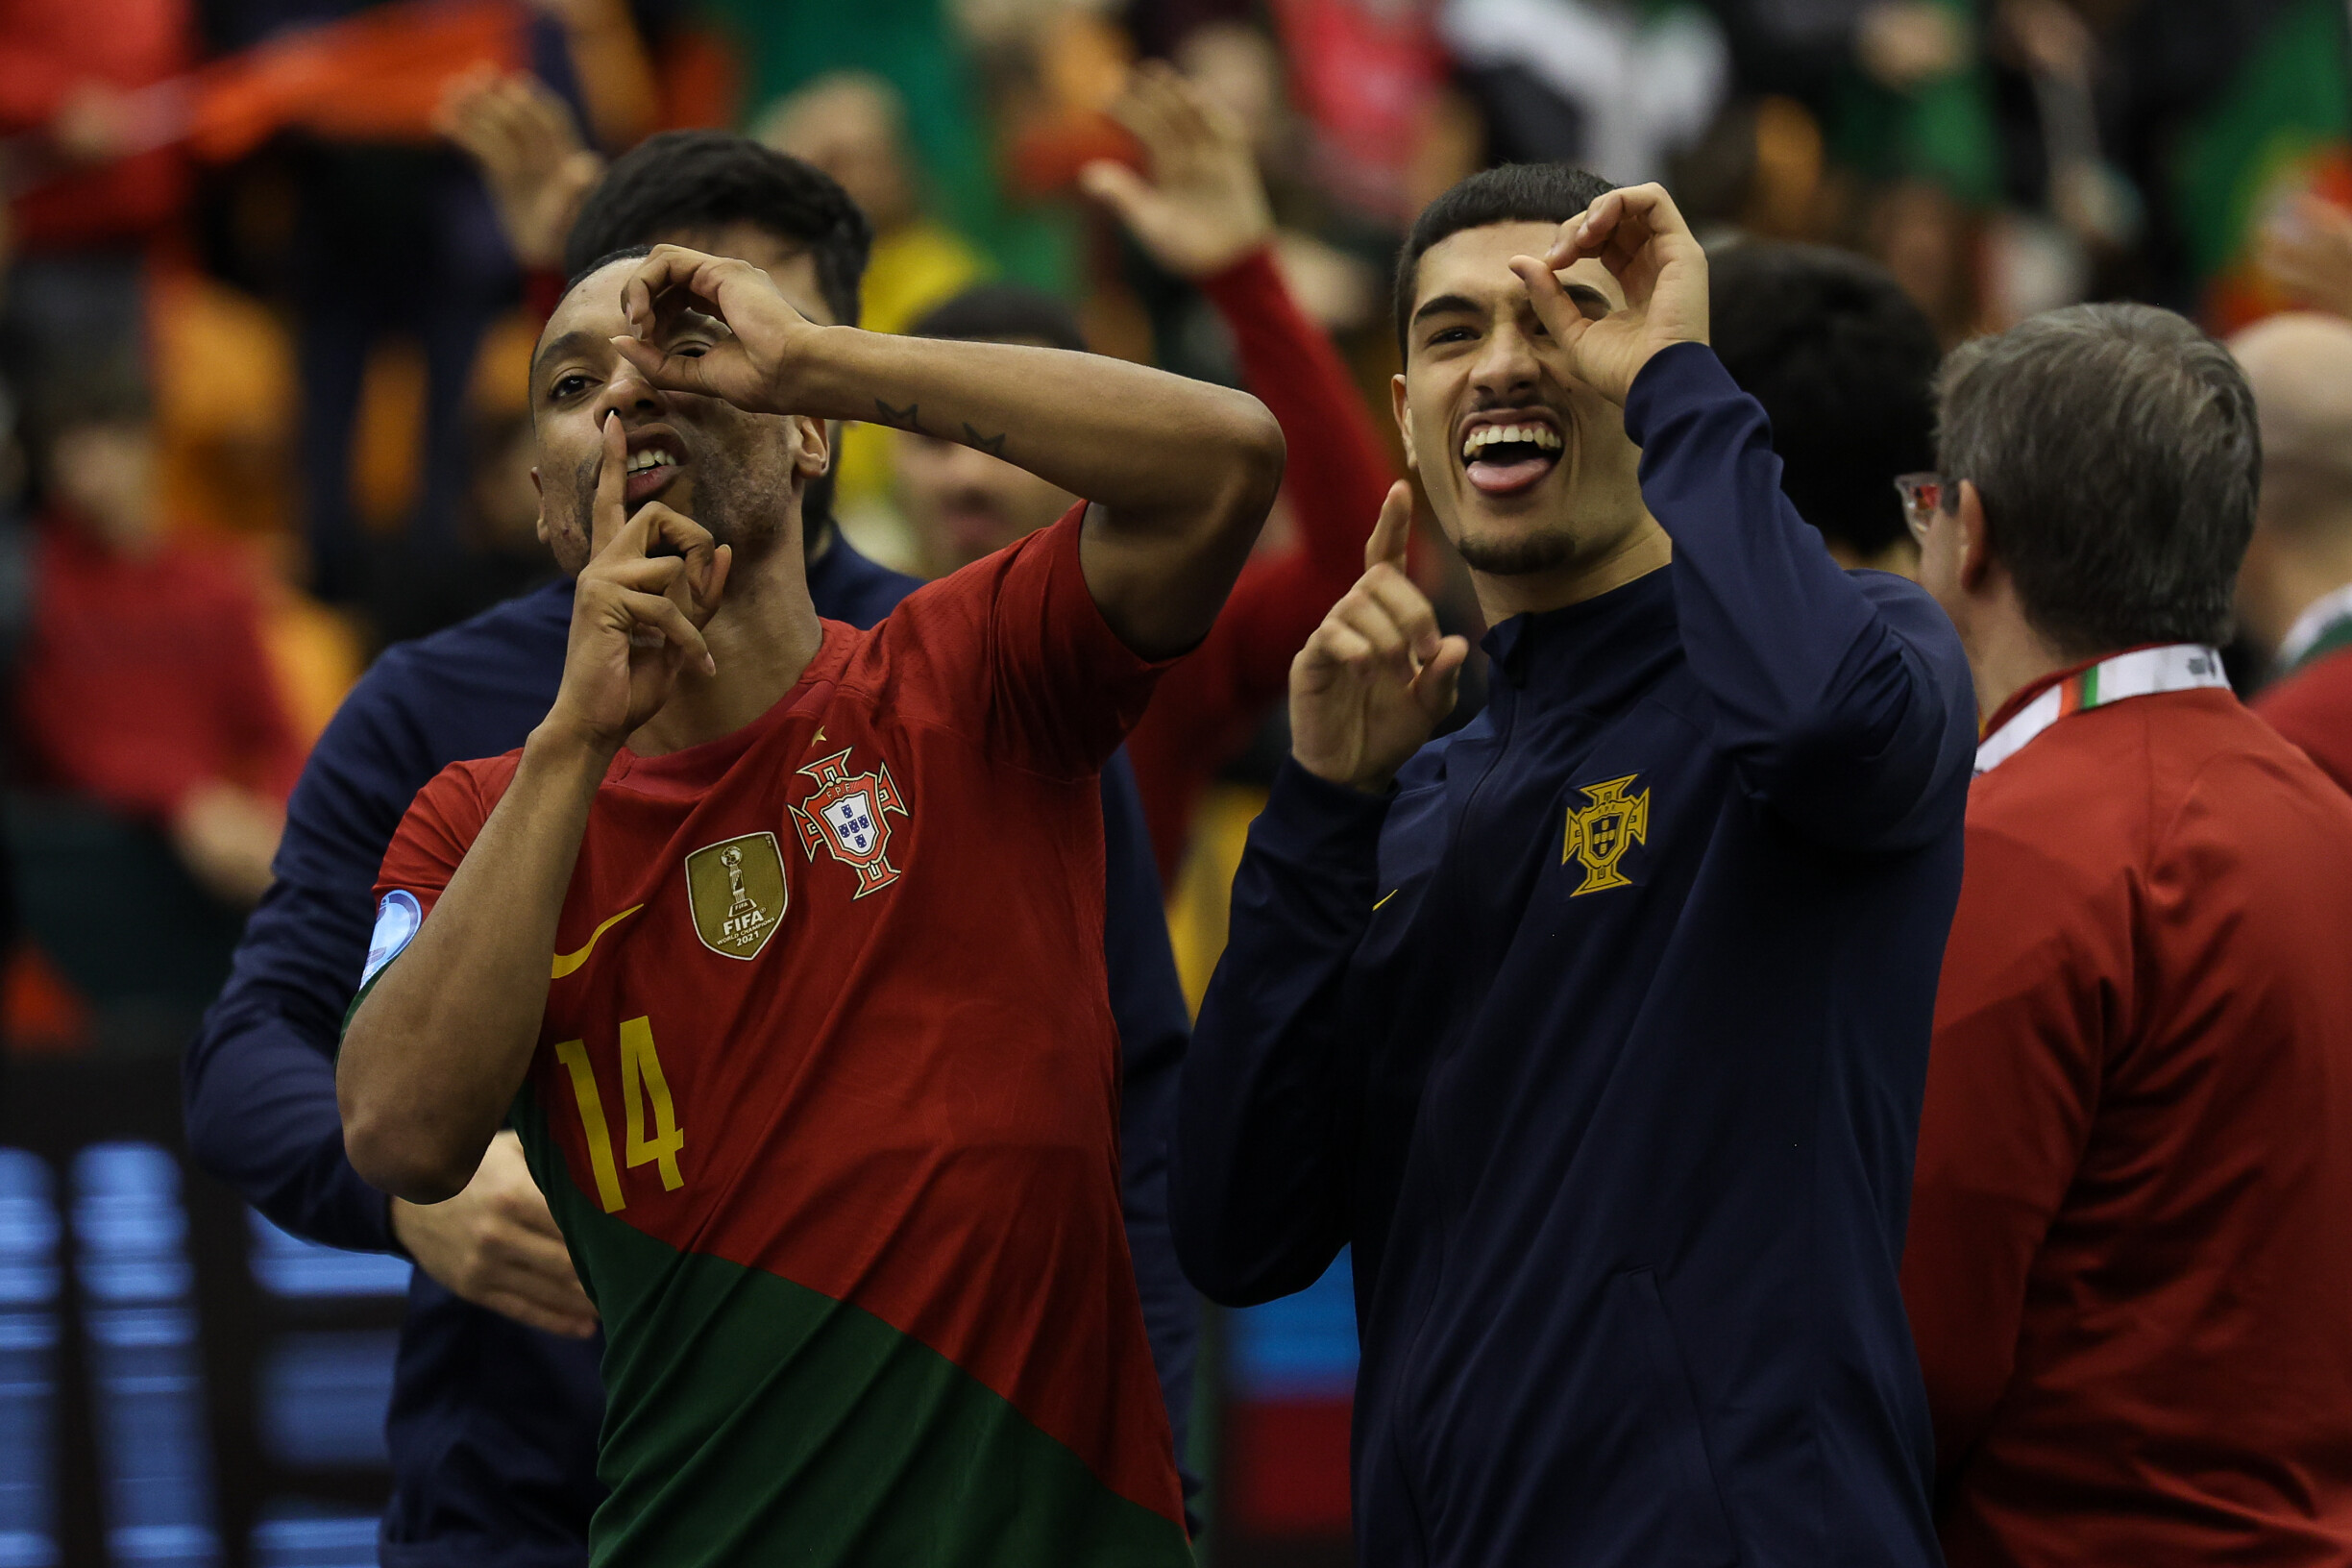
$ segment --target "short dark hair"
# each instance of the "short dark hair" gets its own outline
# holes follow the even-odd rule
[[[1908,536],[1894,478],[1935,467],[1932,382],[1943,353],[1931,322],[1885,268],[1857,255],[1811,245],[1749,240],[1709,257],[1710,337],[1715,353],[1734,380],[1764,407],[1783,468],[1782,489],[1799,513],[1833,543],[1873,557]]]
[[[1400,251],[1393,284],[1395,325],[1401,355],[1409,357],[1408,331],[1414,300],[1418,261],[1429,249],[1458,232],[1509,222],[1566,223],[1616,186],[1593,173],[1565,163],[1512,163],[1487,169],[1463,180],[1433,200],[1416,218]]]
[[[839,324],[855,325],[859,318],[859,286],[871,249],[871,226],[837,182],[813,166],[739,135],[706,129],[654,135],[615,160],[602,182],[590,192],[566,240],[564,270],[576,278],[594,258],[652,242],[663,234],[745,221],[807,250],[814,261],[820,291]]]
[[[1954,350],[1936,380],[1939,467],[1950,481],[1971,480],[1981,497],[1992,549],[2013,576],[2028,622],[2068,656],[2084,657],[2135,645],[2182,641],[2218,644],[2229,634],[2235,579],[2252,530],[2262,460],[2252,390],[2229,352],[2177,313],[2140,304],[2099,304],[2056,309]]]
[[[653,247],[649,244],[634,244],[616,249],[595,257],[572,272],[563,284],[562,293],[566,298],[589,277],[610,265],[623,260],[641,259],[650,255]]]
[[[1089,349],[1077,315],[1066,301],[1041,291],[1008,282],[985,282],[970,286],[930,308],[910,325],[907,334],[918,337],[985,341],[1034,340],[1057,348],[1085,353]]]

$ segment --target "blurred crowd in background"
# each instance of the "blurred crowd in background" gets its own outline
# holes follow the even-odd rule
[[[1291,476],[1262,546],[1306,582],[1352,581],[1358,542],[1330,514],[1377,506],[1373,447],[1401,474],[1386,385],[1399,361],[1387,275],[1410,216],[1466,174],[1498,161],[1569,159],[1621,184],[1662,179],[1718,258],[1751,236],[1834,246],[1877,259],[1922,309],[1945,347],[2077,300],[2139,299],[2183,310],[2218,334],[2289,308],[2352,316],[2352,32],[2344,0],[0,0],[0,659],[13,711],[0,730],[0,1047],[65,1068],[143,1059],[161,1077],[220,986],[246,913],[268,886],[286,799],[311,744],[373,656],[552,576],[537,537],[526,365],[562,277],[570,220],[609,161],[662,130],[718,126],[746,133],[833,174],[873,223],[864,326],[1084,345],[1224,383],[1289,386],[1288,425],[1332,384],[1321,360],[1249,324],[1222,270],[1263,246],[1304,317],[1330,334],[1363,406],[1312,439],[1290,428]],[[1344,1536],[1354,1328],[1344,1265],[1312,1291],[1214,1322],[1229,1387],[1223,1516],[1246,1529]],[[831,509],[857,550],[919,576],[948,571],[1056,499],[969,450],[876,427],[849,427],[840,445]],[[1228,882],[1284,739],[1278,688],[1213,673],[1223,778],[1154,827],[1179,960],[1193,1002],[1222,943]],[[1917,556],[1889,493],[1874,484],[1878,533],[1830,539],[1841,559],[1905,570]],[[1416,564],[1453,629],[1479,629],[1459,566],[1429,529]],[[1781,353],[1750,313],[1719,345],[1752,391]],[[374,1463],[387,1384],[360,1382],[348,1401],[354,1462]],[[374,1471],[349,1492],[351,1561],[373,1560]],[[1715,288],[1771,293],[1774,268],[1717,260]],[[1155,213],[1120,163],[1187,198]],[[120,1100],[72,1139],[124,1138]],[[2286,627],[2233,661],[2250,681]],[[300,1246],[255,1221],[264,1262]],[[297,1379],[284,1409],[322,1408]],[[1804,361],[1780,392],[1811,397]],[[389,1337],[364,1359],[388,1380]]]
[[[143,962],[146,1002],[123,1007],[109,968],[126,900],[177,876],[196,891],[139,906],[185,927],[187,998],[201,1006],[240,911],[265,888],[282,803],[310,741],[375,650],[462,618],[551,572],[535,535],[524,369],[571,212],[608,159],[665,128],[732,126],[827,169],[869,212],[878,236],[863,297],[866,327],[895,331],[979,279],[1001,278],[1066,298],[1095,350],[1232,382],[1236,355],[1205,298],[1117,222],[1099,160],[1139,158],[1126,89],[1138,61],[1165,60],[1247,135],[1268,196],[1278,268],[1306,314],[1333,334],[1384,430],[1395,349],[1385,277],[1403,224],[1455,180],[1497,160],[1572,159],[1622,183],[1662,178],[1712,245],[1745,234],[1846,246],[1882,260],[1950,343],[2079,299],[2132,298],[2176,306],[2220,332],[2289,306],[2352,313],[2352,68],[2342,0],[6,0],[0,7],[0,175],[9,190],[0,305],[0,636],[17,713],[6,733],[19,927],[0,985],[0,1022],[18,1048],[176,1044],[187,1009],[159,1003],[172,962]],[[950,564],[909,516],[910,455],[872,427],[844,440],[834,509],[850,540],[887,564],[922,572]],[[1214,930],[1184,954],[1197,980]]]

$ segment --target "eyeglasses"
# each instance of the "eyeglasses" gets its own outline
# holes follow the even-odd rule
[[[1916,472],[1898,476],[1893,481],[1899,494],[1905,521],[1915,540],[1923,546],[1935,513],[1942,508],[1949,481],[1942,475],[1931,472]]]

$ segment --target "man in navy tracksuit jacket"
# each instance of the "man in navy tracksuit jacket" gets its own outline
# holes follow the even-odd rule
[[[185,1058],[185,1123],[194,1158],[295,1235],[355,1251],[401,1252],[387,1198],[360,1179],[344,1155],[332,1057],[370,940],[373,887],[385,846],[418,789],[453,761],[512,750],[547,714],[560,679],[573,609],[567,579],[508,601],[465,624],[386,651],[346,700],[317,745],[290,801],[273,886],[248,924],[230,981]],[[380,1548],[387,1568],[581,1568],[589,1516],[602,1494],[593,1473],[603,1403],[597,1367],[600,1343],[544,1333],[461,1297],[420,1269],[411,1287],[386,1431],[396,1483]],[[1122,753],[1104,771],[1107,967],[1123,1056],[1122,1151],[1126,1226],[1155,1359],[1182,1453],[1191,1381],[1198,1304],[1176,1264],[1165,1223],[1164,1150],[1187,1023],[1139,796]],[[698,133],[679,159],[651,142],[617,164],[606,192],[651,189],[661,206],[646,233],[709,243],[715,231],[779,280],[814,316],[853,317],[863,224],[831,181],[747,141]],[[828,528],[807,576],[819,614],[865,627],[879,621],[919,581],[871,563]],[[807,258],[829,242],[827,207],[848,212],[856,243],[827,270]],[[582,227],[615,216],[592,198]],[[592,257],[616,246],[590,239]]]
[[[1293,753],[1254,829],[1235,887],[1231,931],[1184,1069],[1170,1183],[1179,1257],[1212,1298],[1246,1304],[1302,1287],[1352,1243],[1362,1355],[1353,1439],[1358,1556],[1382,1568],[1931,1566],[1929,1419],[1896,1283],[1940,955],[1956,897],[1975,714],[1960,645],[1930,600],[1899,577],[1842,572],[1782,497],[1765,418],[1705,348],[1705,259],[1657,186],[1616,192],[1576,170],[1489,170],[1437,201],[1416,226],[1400,277],[1399,420],[1439,522],[1463,550],[1493,629],[1491,702],[1465,729],[1425,746],[1463,655],[1401,573],[1405,502],[1393,497],[1358,583],[1293,666]]]

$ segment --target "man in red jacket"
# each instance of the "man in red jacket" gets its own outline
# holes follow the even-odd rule
[[[2233,337],[2231,347],[2256,395],[2264,453],[2264,476],[2257,521],[2236,598],[2242,630],[2270,659],[2274,678],[2254,701],[2254,709],[2346,789],[2352,789],[2352,659],[2341,656],[2352,648],[2352,323],[2330,315],[2292,313],[2268,318]]]
[[[2259,459],[2252,394],[2229,355],[2179,317],[2143,306],[2089,306],[2050,313],[1956,351],[1939,380],[1940,477],[1909,477],[1924,580],[1958,625],[1987,722],[1968,810],[1966,875],[1939,992],[1902,1282],[1936,1426],[1938,1529],[1951,1568],[2072,1564],[2343,1564],[2352,1551],[2352,800],[2230,695],[2214,645],[2227,633],[2233,581],[2252,526]]]

